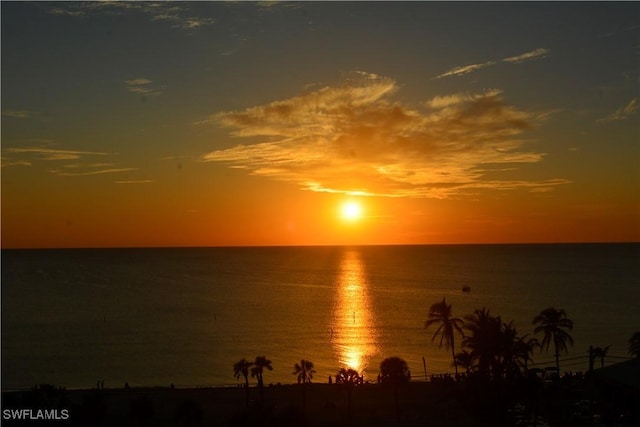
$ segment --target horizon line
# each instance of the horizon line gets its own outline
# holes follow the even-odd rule
[[[82,246],[50,247],[46,246],[40,247],[0,247],[0,251],[11,250],[79,250],[122,249],[229,249],[270,248],[322,248],[339,247],[343,248],[348,247],[395,247],[430,246],[529,246],[576,245],[619,245],[626,244],[633,245],[640,244],[640,241],[628,240],[630,241],[576,241],[554,242],[480,242],[458,243],[396,243],[374,244],[267,244],[245,245],[240,244],[236,245],[231,244],[225,245],[205,245],[183,246],[160,245],[156,246]]]

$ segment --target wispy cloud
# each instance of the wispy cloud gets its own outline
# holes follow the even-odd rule
[[[49,9],[49,13],[53,15],[67,16],[78,17],[84,17],[86,14],[86,12],[82,10],[78,9],[72,9],[61,7],[54,7]]]
[[[506,58],[503,59],[503,62],[520,63],[529,60],[544,58],[549,51],[550,50],[542,48],[538,48],[530,52],[527,52],[520,55]]]
[[[0,162],[1,167],[18,166],[31,166],[32,164],[31,162],[24,160],[16,160],[8,159],[3,155],[1,159],[1,164]]]
[[[2,110],[1,116],[5,117],[23,119],[29,118],[33,116],[34,112],[27,110]]]
[[[132,93],[150,95],[157,95],[162,93],[161,90],[151,85],[153,82],[146,78],[137,78],[124,81],[126,89]]]
[[[489,61],[482,63],[454,67],[446,72],[435,77],[434,79],[438,79],[451,76],[458,76],[470,73],[477,70],[495,65],[501,62],[511,63],[515,64],[531,60],[540,59],[545,57],[549,53],[549,49],[539,48],[532,51],[510,57],[504,58],[498,61]]]
[[[109,154],[107,153],[71,150],[65,150],[42,147],[11,147],[4,150],[5,153],[12,154],[20,154],[32,156],[37,158],[40,160],[72,160],[79,159],[84,156],[104,156]]]
[[[478,64],[473,64],[462,66],[458,66],[442,74],[437,76],[436,78],[441,78],[451,76],[455,76],[462,75],[496,64],[492,61],[482,63]]]
[[[604,117],[597,120],[598,123],[605,123],[615,121],[624,120],[638,111],[638,98],[634,98],[625,106],[620,108],[614,112]]]
[[[208,153],[201,157],[203,161],[227,162],[231,167],[245,168],[253,174],[295,183],[304,189],[322,192],[410,197],[452,197],[485,189],[548,188],[569,182],[561,178],[539,181],[494,179],[506,164],[541,162],[545,154],[523,149],[524,142],[519,135],[541,123],[550,113],[523,111],[506,104],[499,89],[477,94],[459,94],[437,97],[423,103],[422,107],[414,107],[391,101],[390,97],[399,87],[393,79],[360,72],[342,85],[325,87],[296,97],[238,111],[222,112],[198,123],[214,123],[234,129],[230,134],[235,137],[265,137],[268,141],[250,145],[242,144]],[[486,178],[491,171],[493,179]]]
[[[109,169],[102,169],[92,170],[80,172],[68,172],[64,170],[58,169],[52,169],[48,171],[54,174],[60,176],[85,176],[106,174],[124,172],[130,171],[137,170],[137,168],[111,168]]]
[[[215,20],[211,17],[199,16],[193,13],[189,3],[185,2],[138,2],[116,1],[95,1],[91,2],[76,2],[54,3],[48,8],[49,14],[79,18],[85,18],[97,15],[120,15],[124,13],[138,13],[149,20],[169,23],[171,27],[186,30],[194,30],[206,26],[214,24]]]
[[[9,147],[2,150],[2,167],[15,166],[33,166],[41,162],[55,162],[59,167],[47,170],[52,174],[62,176],[88,176],[132,171],[138,169],[130,167],[120,167],[110,162],[92,162],[83,161],[86,159],[94,159],[98,157],[112,156],[114,153],[60,149],[49,146],[34,146],[32,147]],[[65,163],[65,161],[75,161],[71,163]]]

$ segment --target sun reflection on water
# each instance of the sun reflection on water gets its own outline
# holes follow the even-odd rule
[[[351,368],[356,370],[362,374],[366,370],[368,361],[377,350],[376,334],[370,301],[365,264],[362,262],[360,254],[357,250],[347,250],[343,255],[341,262],[340,270],[335,297],[333,321],[331,332],[332,343],[341,367]]]

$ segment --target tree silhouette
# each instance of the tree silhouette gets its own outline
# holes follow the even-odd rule
[[[314,369],[314,365],[312,362],[302,359],[300,364],[296,363],[294,366],[294,370],[293,374],[298,376],[297,377],[298,384],[303,383],[311,383],[312,378],[316,371]]]
[[[256,377],[260,395],[260,402],[262,406],[264,402],[264,386],[263,375],[264,369],[272,370],[273,368],[270,361],[264,356],[258,356],[253,363],[253,365],[251,368],[251,376]]]
[[[399,422],[400,415],[398,395],[398,386],[409,382],[410,378],[410,371],[406,362],[406,361],[398,357],[391,357],[383,360],[380,366],[380,381],[384,384],[389,384],[393,387],[395,404],[396,414]]]
[[[476,357],[470,351],[464,350],[455,355],[455,363],[461,366],[465,369],[467,375],[470,374],[476,361]]]
[[[306,383],[311,383],[311,381],[315,372],[313,363],[307,360],[302,359],[299,365],[297,362],[294,366],[294,370],[293,374],[298,376],[297,377],[298,384],[302,383],[303,403],[303,409],[307,408],[306,407]]]
[[[336,379],[335,382],[346,390],[347,396],[347,404],[348,416],[351,417],[352,399],[352,392],[355,385],[359,383],[360,379],[359,373],[355,370],[351,368],[347,369],[341,368],[336,375]]]
[[[253,364],[244,358],[234,364],[234,377],[239,380],[241,376],[245,378],[245,402],[247,409],[249,405],[249,370]]]
[[[601,368],[604,367],[604,359],[606,356],[611,345],[610,345],[603,348],[599,347],[594,348],[593,351],[592,356],[595,358],[600,358],[601,364]]]
[[[478,362],[478,370],[480,374],[486,377],[490,377],[493,372],[494,377],[499,375],[498,366],[503,344],[503,328],[501,318],[492,316],[487,308],[475,309],[473,314],[465,316],[465,327],[470,333],[465,336],[463,343],[464,346],[471,350],[472,355]]]
[[[500,336],[498,339],[498,344],[495,363],[494,361],[495,371],[498,376],[502,376],[502,372],[507,379],[513,379],[513,377],[519,373],[518,359],[519,357],[519,345],[520,339],[513,321],[508,322],[510,323],[501,323]]]
[[[533,318],[533,323],[538,325],[534,330],[534,334],[545,333],[540,345],[547,353],[551,342],[553,342],[556,362],[556,367],[558,374],[560,373],[559,364],[559,357],[560,351],[568,352],[567,344],[573,345],[573,339],[569,332],[573,327],[573,321],[568,318],[566,312],[562,309],[556,309],[552,307],[541,311],[538,315]]]
[[[468,363],[474,363],[479,373],[487,379],[491,378],[495,380],[501,379],[512,380],[517,376],[523,375],[527,368],[528,362],[532,360],[531,355],[538,344],[537,338],[532,338],[527,335],[519,336],[513,320],[507,323],[503,322],[500,316],[492,316],[487,308],[475,309],[472,315],[465,316],[465,327],[468,331],[463,342],[463,346],[471,351],[467,354],[459,353],[459,361],[463,364],[465,357]]]
[[[630,338],[628,344],[628,354],[637,358],[640,358],[640,331],[636,331]]]
[[[540,348],[540,344],[536,337],[529,337],[529,334],[526,334],[522,337],[518,338],[516,345],[516,349],[515,360],[518,366],[526,372],[528,369],[528,363],[534,360],[531,358],[536,348]]]
[[[440,340],[438,348],[442,348],[443,344],[447,350],[451,349],[451,353],[454,364],[456,374],[458,374],[457,364],[455,354],[455,333],[457,332],[464,337],[461,327],[463,323],[462,319],[456,318],[452,316],[452,305],[446,303],[446,297],[441,302],[433,304],[430,308],[428,318],[425,323],[425,330],[434,324],[439,325],[432,337],[432,343],[440,335]]]

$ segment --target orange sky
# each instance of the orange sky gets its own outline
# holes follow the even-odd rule
[[[79,247],[373,244],[640,241],[640,133],[638,123],[638,16],[635,4],[504,4],[406,3],[402,6],[381,2],[285,4],[170,3],[152,9],[146,4],[19,3],[2,3],[2,248]],[[340,205],[351,198],[360,202],[364,216],[349,222],[340,217]]]

